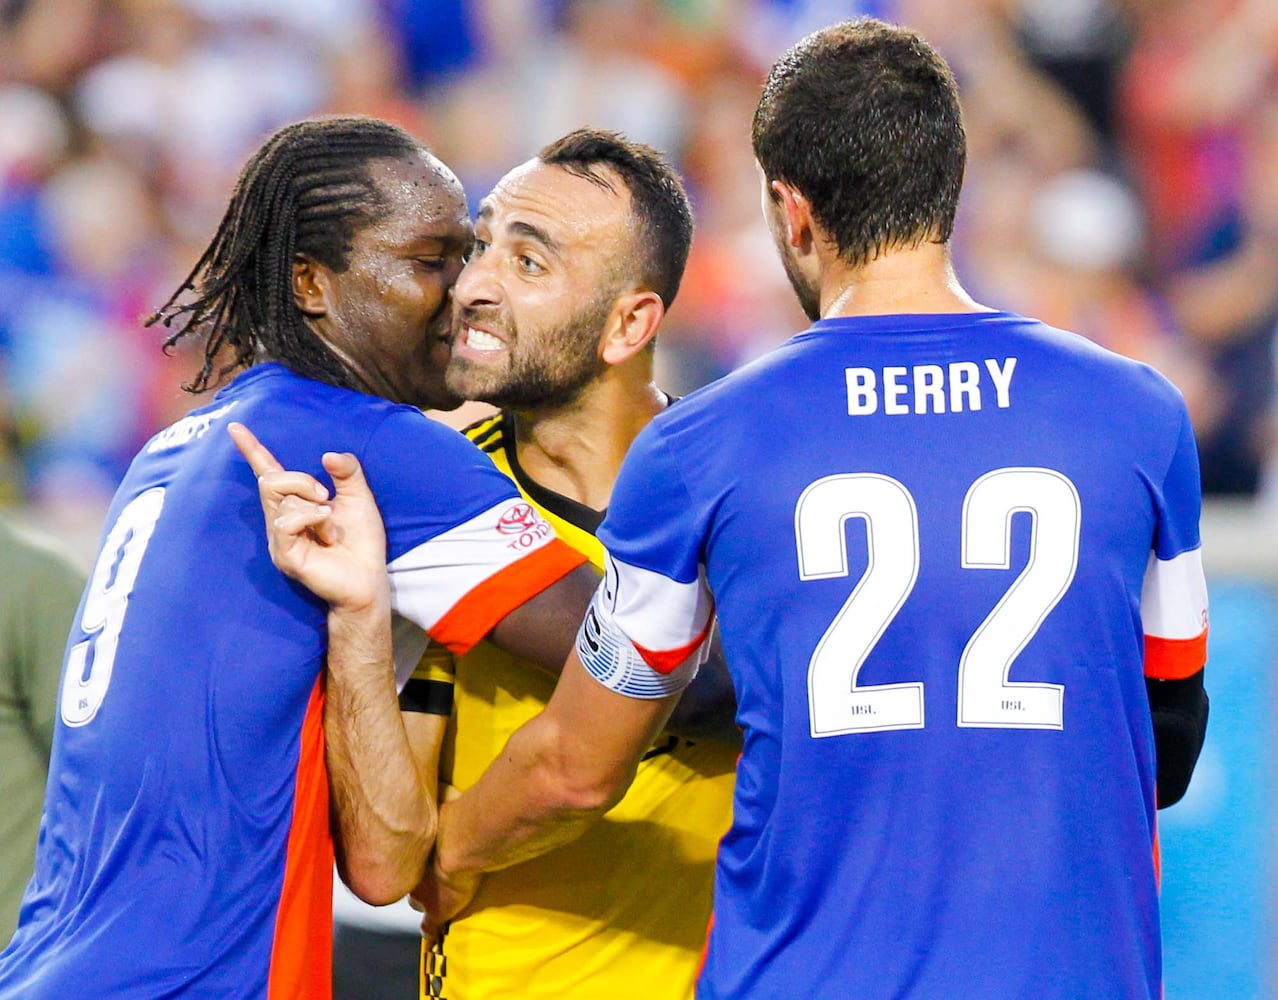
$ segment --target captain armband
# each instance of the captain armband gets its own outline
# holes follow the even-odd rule
[[[603,586],[596,591],[577,635],[576,651],[587,672],[604,686],[615,692],[631,698],[655,700],[680,692],[692,682],[710,647],[706,641],[678,666],[667,672],[658,671],[647,662],[632,642],[617,625],[610,610],[603,603]]]

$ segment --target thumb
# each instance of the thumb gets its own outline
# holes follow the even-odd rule
[[[332,477],[336,493],[348,498],[367,497],[371,498],[372,494],[358,459],[352,453],[341,453],[327,452],[322,457],[323,465]]]

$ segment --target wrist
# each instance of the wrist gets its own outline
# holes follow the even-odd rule
[[[390,581],[385,571],[372,574],[364,584],[347,586],[345,595],[329,602],[330,627],[337,620],[354,624],[365,622],[380,624],[391,612]]]
[[[372,594],[363,599],[330,605],[327,618],[327,628],[330,648],[329,665],[330,671],[340,668],[343,673],[361,662],[385,670],[392,661],[391,618],[391,603],[388,589],[383,593]],[[343,655],[335,659],[331,651],[336,647],[344,651]]]
[[[477,880],[482,873],[477,871],[468,871],[463,867],[464,859],[458,851],[452,849],[455,838],[451,837],[450,816],[452,809],[451,803],[445,802],[439,807],[435,845],[431,857],[435,878],[442,884],[455,887]]]
[[[447,868],[438,851],[432,854],[434,875],[438,884],[457,894],[468,894],[477,883],[484,873],[476,871],[465,871]]]

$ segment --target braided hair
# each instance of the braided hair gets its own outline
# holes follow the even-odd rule
[[[201,372],[182,387],[192,393],[203,392],[229,374],[265,358],[275,359],[306,377],[342,387],[357,388],[344,364],[308,326],[293,299],[292,281],[294,258],[302,254],[339,273],[346,270],[354,233],[384,217],[388,208],[368,169],[371,160],[407,158],[424,148],[403,129],[372,117],[315,117],[285,126],[267,139],[249,159],[238,179],[218,229],[187,278],[145,324],[174,328],[163,344],[167,352],[188,335],[205,337]]]

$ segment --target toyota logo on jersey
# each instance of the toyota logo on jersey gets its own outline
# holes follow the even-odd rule
[[[516,503],[507,508],[500,516],[496,526],[499,533],[509,535],[521,534],[536,525],[540,518],[531,506],[526,503]]]
[[[518,502],[510,505],[500,515],[495,526],[498,533],[507,536],[513,536],[506,546],[513,550],[530,550],[539,546],[541,542],[554,534],[550,524],[542,518],[535,508],[528,503]]]

